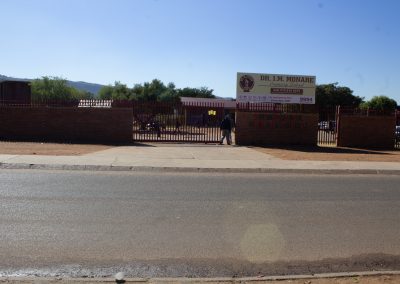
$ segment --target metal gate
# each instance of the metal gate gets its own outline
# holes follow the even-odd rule
[[[193,102],[184,104],[178,103],[143,102],[133,102],[133,141],[163,142],[182,142],[205,143],[215,143],[219,142],[220,136],[220,132],[219,125],[224,116],[224,106],[220,103],[209,103]]]
[[[331,108],[323,109],[319,110],[318,134],[318,145],[323,146],[337,146],[338,120],[338,107],[333,107]]]

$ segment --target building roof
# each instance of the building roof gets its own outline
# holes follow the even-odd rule
[[[219,104],[223,106],[224,108],[229,109],[235,109],[236,107],[236,102],[235,100],[216,98],[202,98],[184,97],[180,97],[181,101],[183,105],[187,105],[200,104]]]
[[[5,80],[0,79],[0,83],[24,83],[29,84],[30,82],[31,81],[16,80],[5,79]]]

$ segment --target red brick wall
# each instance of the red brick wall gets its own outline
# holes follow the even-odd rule
[[[392,149],[394,146],[396,120],[395,116],[355,116],[341,115],[339,119],[338,140],[338,146],[345,147],[374,148]]]
[[[236,125],[235,142],[239,145],[317,145],[318,120],[318,114],[282,114],[243,112],[238,112],[236,115]]]
[[[77,141],[75,142],[117,143],[132,142],[132,124],[133,118],[132,109],[120,108],[105,109],[87,108],[26,108],[0,107],[0,139],[27,140],[56,141],[68,142]]]

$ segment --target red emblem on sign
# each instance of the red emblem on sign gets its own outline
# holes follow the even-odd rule
[[[244,75],[240,77],[239,84],[241,88],[244,92],[249,92],[254,86],[254,80],[252,76],[248,75]]]

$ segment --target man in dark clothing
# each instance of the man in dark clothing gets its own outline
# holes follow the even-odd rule
[[[226,115],[222,121],[220,126],[221,134],[221,138],[220,142],[221,146],[223,144],[223,140],[226,138],[228,146],[229,145],[231,145],[231,137],[232,123],[229,114],[227,115]]]

